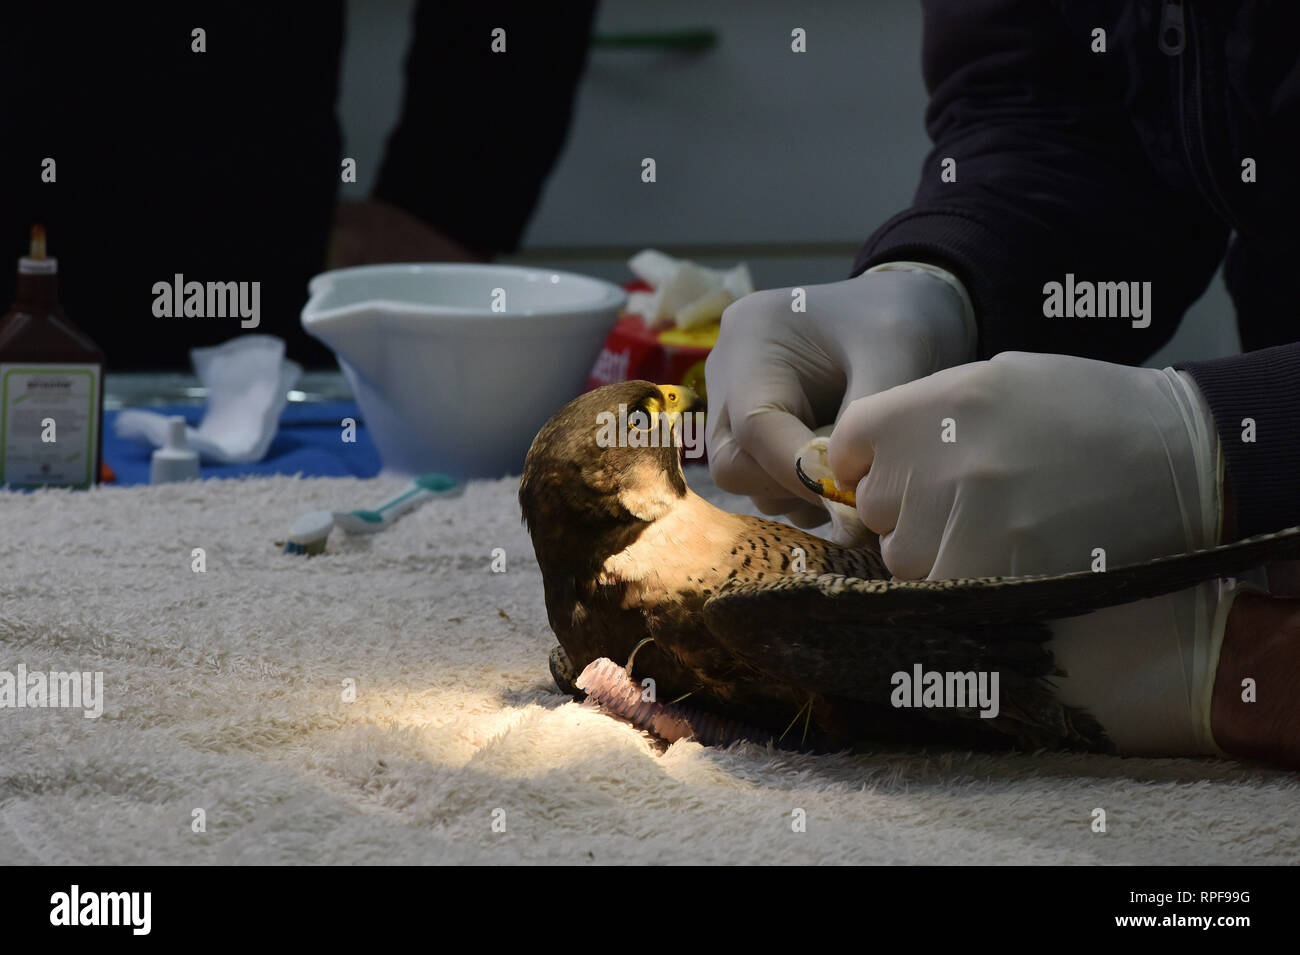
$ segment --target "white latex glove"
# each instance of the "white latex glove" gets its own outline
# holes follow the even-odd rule
[[[706,363],[706,385],[709,406],[707,444],[711,472],[719,488],[749,495],[764,514],[789,513],[794,522],[808,527],[826,521],[826,512],[799,482],[792,467],[798,450],[812,438],[812,428],[833,422],[849,402],[970,359],[975,349],[975,326],[966,294],[957,282],[941,270],[911,263],[891,263],[849,280],[804,287],[806,311],[793,310],[798,301],[793,289],[766,290],[749,295],[728,307],[722,316],[720,336]]]
[[[1011,352],[949,370],[852,403],[831,435],[827,458],[839,482],[856,488],[858,512],[867,527],[880,534],[884,561],[894,576],[905,579],[1048,574],[1094,569],[1095,548],[1103,548],[1107,568],[1215,545],[1220,534],[1221,484],[1217,437],[1208,408],[1191,378],[1175,371],[1129,367],[1072,357]]]
[[[1052,639],[1048,645],[1060,673],[1050,678],[1062,702],[1085,709],[1098,720],[1121,755],[1162,756],[1223,755],[1213,736],[1211,724],[1214,685],[1229,611],[1238,592],[1245,588],[1232,581],[1208,581],[1194,588],[1051,623]]]

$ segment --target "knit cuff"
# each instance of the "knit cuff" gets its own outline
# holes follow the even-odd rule
[[[1213,360],[1178,363],[1175,367],[1190,373],[1212,410],[1225,460],[1227,476],[1235,504],[1237,537],[1245,537],[1300,525],[1300,342]]]

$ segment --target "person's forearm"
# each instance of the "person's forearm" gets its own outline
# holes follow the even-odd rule
[[[923,60],[931,98],[926,125],[933,141],[912,206],[882,225],[863,245],[852,274],[892,259],[923,261],[948,269],[962,281],[975,304],[981,359],[1008,350],[1060,353],[1132,364],[1142,363],[1171,336],[1184,311],[1205,289],[1223,253],[1228,232],[1199,198],[1175,190],[1157,178],[1113,90],[1089,83],[1088,50],[1065,27],[1055,6],[1034,0],[927,0]],[[1092,308],[1076,307],[1075,281],[1093,286]],[[1064,299],[1059,315],[1048,305],[1048,283],[1058,283]]]
[[[1214,685],[1211,715],[1214,741],[1229,755],[1263,759],[1289,766],[1300,766],[1300,696],[1300,600],[1247,592],[1237,596],[1228,617]],[[1247,699],[1244,689],[1249,679],[1255,690]]]
[[[515,251],[567,136],[576,86],[584,68],[595,3],[577,2],[554,5],[513,5],[505,10],[462,0],[445,4],[422,0],[415,13],[413,37],[405,71],[406,85],[401,120],[391,136],[373,196],[409,212],[468,249],[484,254]],[[502,53],[492,50],[496,28],[504,30]]]

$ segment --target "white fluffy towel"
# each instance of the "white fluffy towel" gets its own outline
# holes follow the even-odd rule
[[[274,543],[305,510],[367,506],[399,490],[397,480],[259,478],[133,488],[0,494],[0,674],[102,673],[102,716],[87,718],[85,707],[0,708],[0,863],[1274,863],[1300,863],[1300,785],[1293,774],[1213,760],[1143,760],[1071,755],[985,755],[885,751],[862,755],[794,755],[743,744],[721,751],[686,740],[665,748],[627,725],[558,695],[547,672],[548,632],[540,576],[516,506],[517,480],[472,483],[461,498],[432,501],[381,535],[349,539],[336,530],[324,556],[309,558],[282,554]],[[743,506],[707,485],[707,472],[695,467],[691,479],[710,500]],[[1096,808],[1106,809],[1107,832],[1091,829]],[[505,551],[505,573],[491,570],[496,548]]]

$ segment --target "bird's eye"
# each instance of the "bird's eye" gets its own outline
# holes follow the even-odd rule
[[[680,395],[676,388],[665,387],[661,389],[666,403],[669,407],[677,405],[680,401]]]
[[[661,403],[657,397],[650,397],[630,407],[627,422],[629,428],[639,431],[646,431],[656,426],[657,417],[661,409]]]

